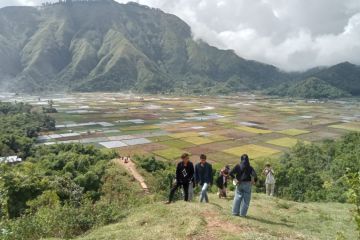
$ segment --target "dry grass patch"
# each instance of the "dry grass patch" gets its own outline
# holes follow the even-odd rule
[[[198,136],[198,133],[196,132],[183,132],[179,133],[176,133],[168,135],[173,138],[185,138],[194,137]]]

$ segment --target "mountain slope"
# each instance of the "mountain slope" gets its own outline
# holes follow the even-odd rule
[[[263,194],[254,194],[250,209],[248,218],[231,217],[230,213],[232,201],[218,198],[215,194],[210,194],[210,204],[189,203],[179,202],[168,206],[160,203],[145,206],[138,209],[121,222],[100,228],[82,237],[78,240],[123,239],[227,239],[322,239],[333,239],[337,236],[343,236],[347,239],[357,239],[356,227],[349,213],[351,206],[346,204],[330,203],[296,203],[267,197]]]
[[[116,91],[131,90],[154,93],[174,92],[197,93],[225,93],[250,90],[261,90],[278,86],[283,83],[289,84],[313,77],[319,78],[332,86],[355,95],[360,95],[360,67],[349,63],[343,63],[327,68],[315,68],[303,73],[285,73],[273,66],[243,59],[230,50],[220,50],[200,40],[194,40],[189,26],[176,16],[154,9],[134,3],[120,4],[112,0],[94,0],[90,1],[74,1],[70,4],[64,3],[49,4],[40,8],[26,7],[7,7],[0,9],[0,88],[7,90],[26,92],[57,91]]]
[[[49,90],[109,91],[120,90],[136,90],[148,92],[163,92],[177,88],[202,89],[222,85],[236,81],[245,89],[265,88],[285,80],[285,75],[275,67],[240,58],[232,51],[225,51],[214,48],[203,42],[193,40],[190,27],[176,16],[133,3],[119,4],[113,1],[92,1],[88,2],[75,2],[71,4],[55,4],[38,9],[29,7],[9,7],[0,9],[0,66],[0,83],[21,91],[31,92]]]
[[[300,75],[302,79],[311,77],[315,77],[320,79],[335,87],[352,94],[353,95],[360,95],[360,66],[355,65],[348,62],[344,62],[327,68],[318,68],[310,70]]]
[[[283,84],[275,88],[270,89],[267,93],[271,95],[283,96],[303,98],[311,99],[318,98],[331,98],[348,97],[351,95],[343,90],[342,90],[331,85],[327,82],[315,77],[311,77],[304,80],[291,83]]]

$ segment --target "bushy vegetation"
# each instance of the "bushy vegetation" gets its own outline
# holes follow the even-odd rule
[[[31,106],[22,104],[4,104],[0,104],[0,121],[5,127],[0,129],[1,149],[1,156],[16,154],[23,157],[24,162],[16,165],[0,164],[0,239],[37,239],[47,237],[53,237],[70,238],[81,234],[94,227],[117,221],[124,217],[129,207],[146,202],[146,198],[138,198],[139,187],[132,182],[132,177],[110,161],[118,155],[114,152],[109,150],[101,150],[94,147],[77,144],[60,144],[48,146],[35,146],[35,138],[42,129],[46,128],[50,121],[50,127],[54,126],[54,120],[42,113],[32,112]]]
[[[55,129],[55,121],[47,115],[31,111],[32,107],[26,104],[20,103],[13,104],[9,103],[0,103],[0,156],[18,155],[20,157],[25,158],[31,155],[31,151],[36,137],[41,130],[51,130]]]
[[[354,204],[355,204],[356,208],[354,214],[355,220],[357,224],[357,228],[359,232],[359,238],[360,236],[360,171],[356,173],[348,173],[347,176],[347,181],[349,188],[350,186],[349,197],[349,201]]]
[[[328,140],[320,144],[309,144],[307,145],[299,143],[289,152],[283,155],[277,168],[277,180],[278,196],[297,201],[331,201],[346,202],[348,198],[348,192],[349,188],[346,181],[346,175],[350,173],[357,173],[360,169],[360,133],[351,133],[336,141]]]
[[[337,88],[322,80],[314,77],[309,78],[299,82],[287,83],[282,84],[279,86],[271,89],[266,92],[271,95],[283,96],[303,98],[311,99],[315,99],[330,98],[330,99],[344,97],[348,97],[352,95],[344,91],[339,88]]]

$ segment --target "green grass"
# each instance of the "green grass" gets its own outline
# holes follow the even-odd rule
[[[155,151],[153,152],[154,154],[169,160],[174,160],[180,158],[180,157],[185,151],[182,150],[177,148],[169,148],[167,149]]]
[[[268,134],[273,132],[271,130],[267,130],[250,127],[244,126],[238,126],[240,127],[235,127],[236,129],[252,133],[263,134]]]
[[[167,141],[161,142],[161,144],[169,146],[169,147],[178,148],[182,149],[191,147],[195,146],[194,144],[178,139],[171,139],[173,140],[169,140]]]
[[[244,154],[248,154],[250,158],[251,159],[255,159],[263,157],[267,157],[276,154],[278,154],[280,151],[270,148],[252,144],[248,144],[250,145],[246,145],[238,147],[227,149],[222,152],[224,152],[239,157]]]
[[[336,235],[343,235],[350,240],[357,238],[356,228],[350,214],[351,206],[346,204],[334,203],[296,203],[267,197],[263,194],[254,194],[247,218],[232,217],[230,213],[232,201],[217,198],[216,194],[210,194],[210,204],[177,202],[171,205],[165,205],[161,203],[156,203],[140,207],[133,212],[121,222],[100,228],[77,239],[82,240],[98,240],[137,239],[141,240],[176,239],[196,239],[203,240],[207,239],[222,240],[238,239],[251,240],[257,239],[261,240],[292,239],[298,240],[317,239],[323,240],[334,239]]]
[[[360,125],[350,124],[341,124],[337,125],[333,125],[329,126],[331,128],[340,129],[350,131],[355,131],[360,132]]]
[[[278,131],[278,133],[284,134],[287,135],[294,136],[310,133],[310,131],[309,131],[297,129],[285,129],[287,130]]]
[[[195,137],[191,137],[183,138],[184,141],[197,145],[201,145],[211,143],[216,141],[214,140],[209,138],[201,137],[193,136]]]
[[[175,139],[174,138],[164,135],[166,136],[162,136],[150,137],[148,139],[153,142],[161,142],[171,140]]]
[[[184,132],[180,133],[176,133],[169,135],[170,137],[177,138],[183,138],[194,137],[198,136],[198,133],[196,132]]]
[[[281,138],[275,139],[268,141],[267,142],[267,143],[278,146],[291,148],[291,147],[295,146],[298,142],[301,142],[301,140],[297,140],[299,139],[284,137],[286,138]],[[311,142],[306,141],[302,141],[306,144],[308,144]]]

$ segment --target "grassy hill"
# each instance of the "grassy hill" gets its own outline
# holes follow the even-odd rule
[[[254,194],[248,217],[247,219],[229,216],[232,200],[218,199],[215,194],[211,194],[210,199],[211,204],[185,203],[181,201],[168,206],[161,203],[157,203],[140,207],[125,218],[122,222],[97,229],[77,239],[81,240],[120,239],[268,239],[357,239],[356,227],[349,213],[351,206],[346,204],[332,203],[296,203],[267,197],[263,194]]]

